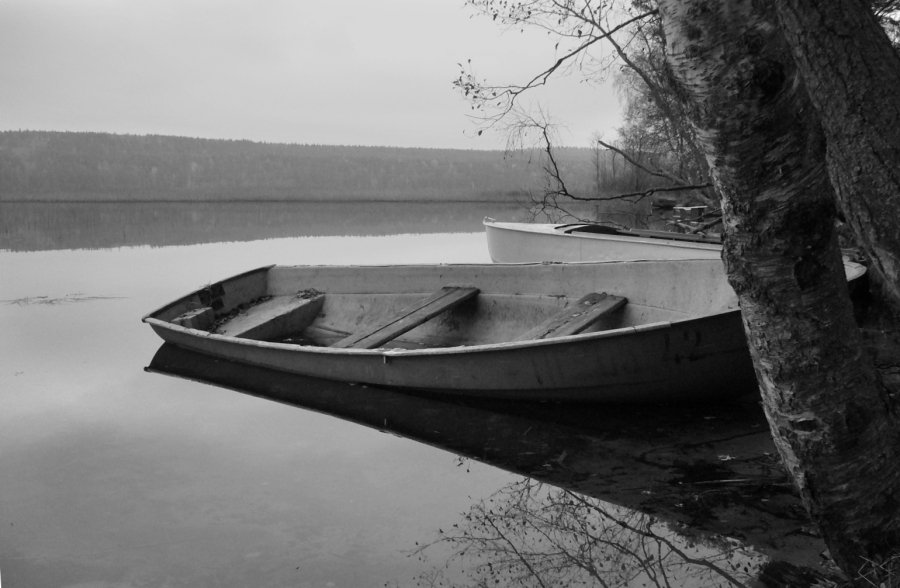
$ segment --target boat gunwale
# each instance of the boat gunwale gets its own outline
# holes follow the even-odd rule
[[[594,233],[584,233],[574,234],[563,232],[558,232],[558,228],[581,226],[588,226],[589,223],[555,224],[509,223],[484,220],[483,225],[487,228],[517,232],[522,232],[566,238],[604,240],[653,245],[660,245],[661,238],[644,237],[636,235],[621,235]],[[709,251],[722,251],[722,244],[678,240],[674,237],[670,240],[665,240],[665,247],[671,247]],[[518,225],[513,227],[503,225]]]
[[[163,305],[143,316],[140,321],[149,324],[147,319],[152,319],[154,315],[157,315],[169,309],[203,290],[205,288],[199,288],[186,295]],[[226,282],[233,281],[252,274],[265,271],[267,272],[279,264],[270,264],[239,273],[217,281],[211,284],[222,284]]]
[[[562,345],[568,343],[586,342],[669,328],[691,322],[708,320],[723,315],[741,312],[737,307],[671,320],[658,321],[606,330],[582,333],[549,339],[542,339],[415,349],[389,348],[383,347],[372,349],[350,349],[314,346],[239,338],[181,326],[155,317],[167,310],[190,299],[204,288],[200,288],[178,298],[145,315],[141,320],[154,328],[184,334],[199,341],[207,339],[240,346],[274,349],[296,353],[326,354],[356,356],[381,356],[389,358],[467,354]],[[643,263],[659,263],[659,260],[617,261],[583,261],[567,263],[557,262],[525,262],[498,264],[408,264],[408,268],[433,268],[453,266],[462,267],[482,266],[487,267],[510,266],[543,266],[547,265],[590,266]],[[336,266],[326,265],[294,265],[268,264],[212,283],[224,284],[258,272],[267,272],[275,268],[331,268]],[[393,268],[398,266],[391,264],[339,266],[343,268]],[[708,262],[711,260],[681,260],[688,262]]]
[[[368,356],[405,357],[468,354],[548,346],[556,346],[567,343],[585,342],[671,328],[689,322],[710,319],[731,313],[738,313],[739,309],[730,309],[693,317],[669,321],[660,321],[610,330],[564,336],[556,338],[456,346],[415,349],[380,348],[372,349],[351,349],[302,345],[238,338],[185,327],[151,317],[145,317],[144,322],[154,327],[186,334],[196,339],[210,339],[242,346],[256,347],[308,353],[359,356]]]

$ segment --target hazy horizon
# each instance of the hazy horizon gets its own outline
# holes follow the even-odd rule
[[[432,147],[389,145],[357,144],[322,143],[312,143],[273,141],[236,138],[222,138],[154,133],[140,133],[93,131],[89,130],[77,131],[50,129],[0,129],[0,133],[9,132],[60,133],[85,134],[101,134],[142,137],[152,137],[152,136],[200,140],[244,142],[286,146],[341,147],[364,148],[445,150],[462,151],[505,151],[505,147]],[[570,149],[589,149],[590,146],[563,145],[559,148]]]

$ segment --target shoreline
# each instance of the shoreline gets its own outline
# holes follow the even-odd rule
[[[295,199],[283,198],[176,198],[169,199],[155,198],[143,198],[131,199],[118,197],[113,198],[7,198],[0,196],[0,204],[13,203],[19,204],[44,203],[117,203],[121,204],[136,203],[178,203],[182,204],[193,203],[418,203],[441,204],[468,203],[501,204],[518,205],[523,201],[508,199],[450,198],[449,199],[431,198],[300,198]]]

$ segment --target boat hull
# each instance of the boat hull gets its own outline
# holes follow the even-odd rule
[[[662,260],[721,259],[722,245],[713,243],[676,240],[689,238],[682,234],[672,233],[672,240],[661,236],[668,233],[653,231],[642,232],[658,234],[655,238],[634,236],[577,232],[565,232],[573,227],[586,226],[578,225],[500,222],[485,218],[484,223],[489,253],[492,261],[499,263],[568,262]],[[865,266],[852,261],[848,256],[852,250],[847,250],[843,256],[845,275],[848,282],[853,282],[864,275],[867,270]]]
[[[308,376],[367,384],[478,397],[531,400],[624,402],[669,401],[718,396],[727,397],[755,389],[755,379],[739,317],[736,313],[674,326],[670,325],[602,339],[575,340],[547,345],[446,351],[427,354],[379,352],[342,354],[329,353],[327,348],[303,347],[273,343],[256,342],[213,336],[205,337],[160,325],[151,326],[165,342],[221,358]]]
[[[563,230],[569,225],[549,224],[508,223],[485,220],[484,224],[490,257],[496,263],[516,263],[550,261],[566,262],[695,259],[721,259],[721,245],[711,243],[670,241],[657,238],[646,238],[621,235],[586,233],[568,233]]]
[[[164,341],[220,358],[315,377],[372,385],[475,397],[528,400],[614,402],[679,401],[693,398],[728,397],[755,389],[755,378],[738,310],[730,308],[703,316],[660,321],[546,340],[505,342],[418,349],[345,349],[233,338],[170,323],[172,314],[188,307],[196,292],[143,318]],[[590,281],[592,272],[607,264],[543,265],[428,266],[390,269],[393,284],[413,281],[406,286],[415,292],[449,281],[470,280],[483,291],[485,314],[503,302],[490,288],[523,293],[529,285],[535,297],[552,297],[561,284]],[[374,287],[377,268],[310,268],[303,280],[321,290],[327,285],[334,291],[347,291],[351,274]],[[243,299],[254,297],[286,279],[265,268],[211,286],[227,292],[242,292]],[[628,264],[613,264],[596,279],[653,274],[654,269],[683,282],[672,286],[672,296],[690,296],[676,291],[691,279],[678,273],[679,268],[657,263],[654,267],[631,273]],[[704,278],[725,284],[718,262],[686,262],[701,265]],[[653,312],[654,300],[639,301],[640,279],[632,284],[635,312]],[[722,306],[722,297],[734,297],[730,292],[710,297],[709,304]],[[224,310],[240,303],[225,297]],[[328,274],[324,281],[315,277]]]

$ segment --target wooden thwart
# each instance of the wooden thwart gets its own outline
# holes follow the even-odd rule
[[[188,328],[208,331],[214,322],[215,316],[213,309],[209,307],[203,307],[186,312],[171,320],[172,323]]]
[[[406,308],[398,315],[373,327],[366,331],[354,334],[336,343],[332,347],[339,348],[372,349],[379,347],[385,343],[394,339],[445,311],[450,309],[475,296],[480,292],[477,288],[452,287],[445,287],[437,292],[415,304]]]
[[[300,331],[310,324],[322,309],[325,296],[320,294],[309,297],[300,295],[290,296],[278,296],[254,306],[218,327],[215,333],[227,336],[258,340],[269,340],[288,333]]]
[[[516,339],[518,341],[553,338],[576,334],[585,330],[606,315],[623,306],[627,303],[627,298],[601,293],[592,293],[585,296],[573,305],[558,313]]]

